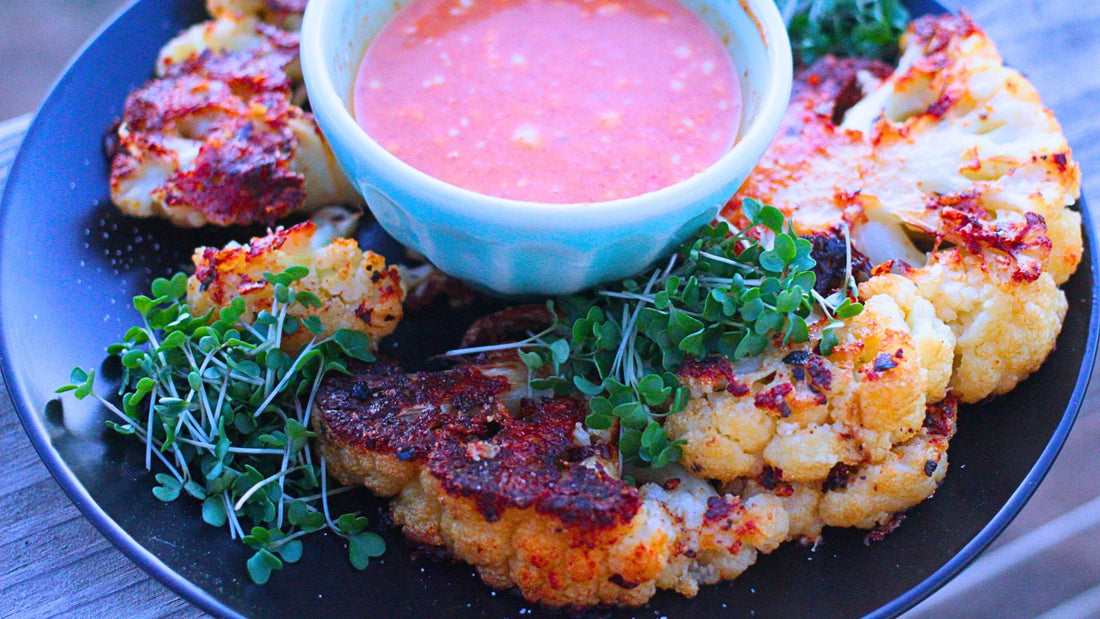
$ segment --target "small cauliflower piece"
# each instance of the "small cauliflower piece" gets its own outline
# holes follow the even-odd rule
[[[370,251],[362,252],[354,240],[337,238],[328,243],[316,237],[316,225],[307,221],[287,229],[279,227],[264,237],[253,238],[246,246],[232,243],[221,249],[206,247],[197,248],[193,256],[196,272],[188,281],[187,303],[196,315],[225,306],[239,297],[244,299],[246,310],[241,319],[251,321],[257,312],[271,308],[274,294],[272,285],[263,278],[264,272],[279,273],[293,266],[307,267],[310,273],[294,285],[297,290],[311,292],[321,299],[323,306],[306,308],[296,304],[288,313],[299,318],[317,315],[325,329],[322,338],[338,329],[348,329],[364,333],[374,342],[392,332],[402,317],[403,287],[396,267],[386,267],[384,258]],[[303,328],[283,338],[283,349],[288,352],[296,351],[314,336]]]
[[[221,20],[197,25],[166,45],[158,62],[158,77],[129,95],[118,131],[118,145],[112,156],[110,187],[112,200],[125,214],[138,217],[164,217],[179,226],[271,224],[294,211],[312,211],[331,204],[362,205],[362,200],[339,167],[313,116],[292,103],[294,79],[299,79],[297,36],[252,20]]]

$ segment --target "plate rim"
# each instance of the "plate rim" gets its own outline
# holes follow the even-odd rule
[[[1019,485],[995,514],[970,541],[944,564],[920,582],[886,604],[866,615],[871,618],[894,617],[915,606],[954,578],[997,538],[1020,512],[1049,472],[1079,415],[1095,365],[1100,334],[1100,243],[1083,193],[1074,206],[1082,218],[1082,229],[1089,249],[1091,274],[1091,304],[1086,343],[1070,399],[1050,439]],[[140,568],[183,598],[211,615],[229,617],[245,617],[166,564],[155,554],[137,541],[97,503],[52,444],[46,428],[33,410],[32,399],[23,378],[9,360],[5,325],[0,321],[0,375],[4,380],[7,396],[37,454],[66,495],[102,535]],[[0,193],[0,230],[8,217],[9,189],[21,175],[28,155],[24,145],[41,130],[41,113],[54,101],[60,88],[71,79],[73,66],[104,33],[145,0],[128,0],[107,18],[71,57],[34,113]],[[937,0],[916,0],[916,4],[931,5],[949,13]],[[0,236],[0,257],[4,254],[3,240]]]
[[[213,616],[241,618],[245,617],[171,568],[151,551],[139,543],[96,502],[52,444],[46,428],[32,411],[32,400],[23,380],[9,360],[6,328],[0,323],[0,374],[3,378],[5,387],[4,391],[35,451],[54,479],[83,516],[88,519],[99,532],[137,566],[184,599]],[[101,36],[117,22],[123,19],[139,4],[149,0],[128,0],[105,19],[69,59],[34,112],[0,192],[0,230],[8,219],[9,189],[20,176],[28,156],[24,145],[42,129],[41,111],[51,104],[62,86],[72,78],[72,68]],[[0,236],[0,257],[4,254],[3,238]],[[0,287],[4,283],[0,273]]]

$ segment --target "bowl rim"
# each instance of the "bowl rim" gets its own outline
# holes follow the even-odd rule
[[[494,221],[504,225],[528,227],[535,221],[542,229],[575,229],[579,218],[585,227],[604,227],[647,220],[676,213],[721,191],[738,178],[741,166],[750,171],[774,137],[785,113],[793,81],[793,56],[785,24],[773,0],[737,0],[762,40],[771,77],[764,82],[757,113],[742,124],[739,138],[719,160],[693,176],[658,190],[630,197],[606,201],[555,203],[519,200],[487,195],[454,185],[423,172],[390,153],[360,127],[333,83],[331,64],[336,59],[323,53],[324,43],[335,33],[327,23],[330,12],[341,0],[312,0],[305,11],[301,31],[301,58],[304,77],[314,112],[322,128],[331,127],[326,136],[330,142],[339,142],[353,152],[358,159],[371,162],[371,166],[381,168],[407,186],[415,186],[421,194],[431,195],[440,211],[481,221]],[[355,28],[335,34],[344,40],[354,32]]]

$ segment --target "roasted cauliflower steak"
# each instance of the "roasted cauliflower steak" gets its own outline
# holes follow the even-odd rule
[[[1080,172],[1058,122],[1021,74],[1005,66],[991,41],[965,14],[918,18],[901,40],[903,54],[895,71],[869,61],[825,59],[802,73],[781,132],[724,214],[735,220],[741,196],[756,197],[787,212],[801,233],[849,230],[854,246],[869,258],[879,273],[893,272],[912,281],[955,336],[951,392],[965,403],[1007,392],[1039,367],[1055,344],[1066,309],[1065,295],[1056,287],[1072,275],[1082,256],[1080,214],[1070,208],[1080,194]]]
[[[377,495],[395,497],[390,506],[393,520],[414,543],[439,548],[475,566],[484,581],[497,589],[517,587],[528,600],[554,607],[579,608],[600,604],[634,606],[645,603],[660,587],[693,596],[700,586],[736,577],[754,562],[759,553],[773,551],[788,535],[788,518],[779,498],[767,495],[745,498],[719,493],[710,485],[688,474],[665,471],[662,481],[630,486],[621,479],[617,453],[609,434],[585,430],[586,403],[566,396],[527,398],[526,367],[514,354],[462,364],[449,371],[410,374],[383,364],[360,368],[350,376],[331,375],[320,388],[314,422],[330,472],[343,483],[364,485]]]

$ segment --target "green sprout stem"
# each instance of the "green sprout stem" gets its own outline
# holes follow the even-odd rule
[[[185,494],[203,502],[203,519],[215,526],[227,526],[231,539],[240,539],[257,552],[246,564],[254,581],[262,584],[285,562],[296,562],[302,553],[298,539],[322,528],[349,539],[349,560],[360,569],[385,546],[378,536],[365,530],[367,520],[355,514],[330,515],[328,497],[352,489],[346,486],[329,491],[324,458],[316,463],[309,445],[311,412],[324,376],[329,371],[346,371],[346,360],[374,361],[366,335],[342,329],[320,338],[325,331],[318,318],[301,319],[296,312],[321,305],[313,293],[296,293],[292,285],[308,275],[308,269],[293,267],[280,274],[264,274],[276,293],[271,310],[246,321],[244,300],[237,299],[217,312],[195,316],[185,302],[187,278],[182,274],[152,282],[153,296],[133,299],[142,321],[107,351],[121,359],[123,370],[117,401],[111,401],[94,392],[95,373],[77,368],[72,372],[71,383],[57,391],[73,391],[79,400],[92,395],[111,415],[110,427],[143,442],[146,469],[162,464],[167,474],[158,474],[153,494],[160,500],[173,501]],[[291,356],[283,352],[284,337],[304,326],[315,336]]]

